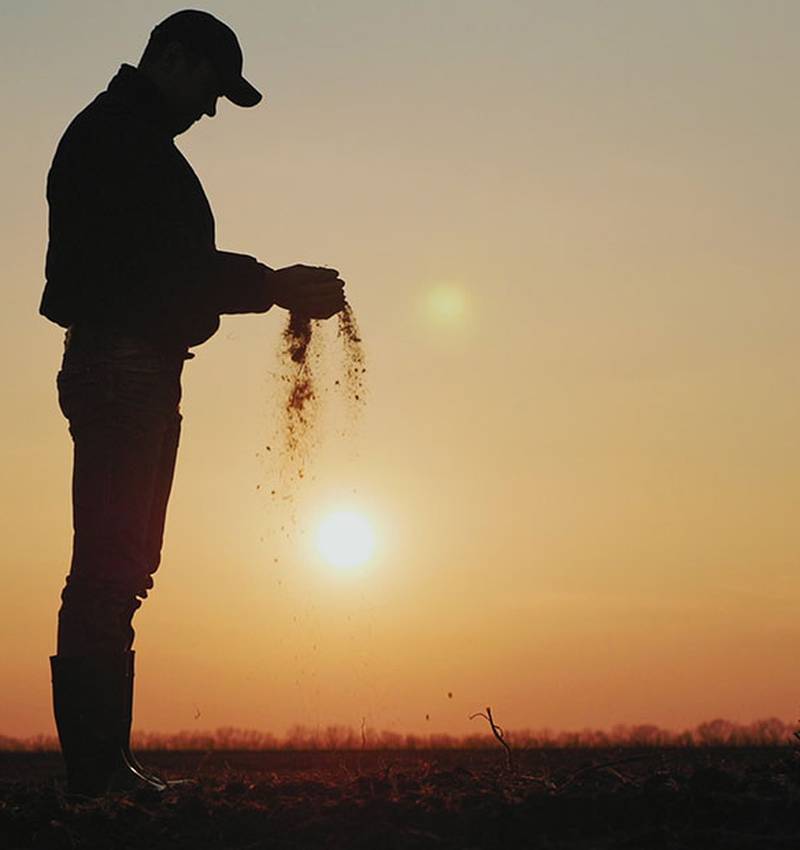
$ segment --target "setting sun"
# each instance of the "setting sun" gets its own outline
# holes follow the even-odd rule
[[[337,567],[353,567],[363,565],[370,557],[374,549],[375,541],[373,530],[367,519],[361,514],[351,511],[338,511],[328,515],[319,526],[316,540],[318,550],[328,564]]]

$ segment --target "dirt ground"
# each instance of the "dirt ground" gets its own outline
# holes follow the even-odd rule
[[[533,750],[518,754],[514,771],[508,769],[503,751],[253,752],[157,752],[141,754],[141,761],[171,777],[193,776],[198,783],[161,794],[143,792],[76,804],[64,799],[61,757],[52,753],[0,753],[0,848],[123,850],[130,847],[151,850],[191,848],[292,848],[358,850],[541,848],[548,850],[642,850],[679,848],[757,850],[800,847],[800,756],[790,747],[757,748],[610,750]]]

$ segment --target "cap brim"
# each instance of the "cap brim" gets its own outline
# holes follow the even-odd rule
[[[262,96],[260,92],[242,77],[238,77],[227,88],[224,96],[237,106],[244,107],[251,107],[256,105],[262,100]]]

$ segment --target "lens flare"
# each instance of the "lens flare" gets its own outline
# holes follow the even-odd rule
[[[463,289],[455,285],[442,283],[434,286],[426,292],[424,299],[424,309],[428,318],[439,325],[461,325],[467,316],[467,300]]]

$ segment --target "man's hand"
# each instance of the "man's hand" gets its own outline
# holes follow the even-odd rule
[[[298,264],[274,271],[271,277],[274,303],[295,314],[314,319],[326,319],[340,312],[345,307],[344,288],[344,281],[338,277],[338,270]]]

